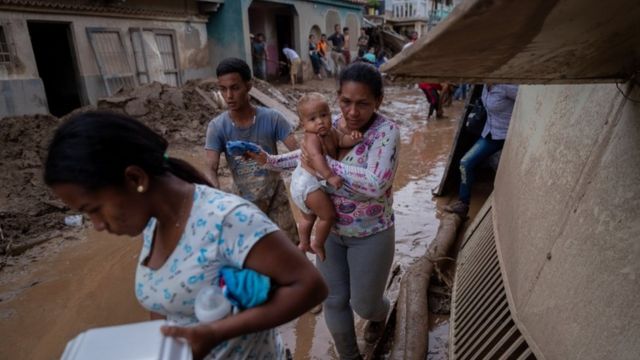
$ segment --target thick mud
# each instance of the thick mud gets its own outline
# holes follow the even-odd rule
[[[0,358],[21,359],[50,359],[59,357],[67,341],[82,331],[92,327],[148,320],[148,315],[136,302],[133,291],[133,281],[136,258],[141,245],[139,239],[121,238],[87,229],[76,232],[78,236],[69,236],[67,232],[43,245],[31,249],[15,259],[0,272],[0,320]],[[446,118],[426,121],[427,103],[419,89],[404,87],[387,87],[383,112],[399,123],[402,130],[402,142],[398,172],[395,183],[396,235],[397,242],[394,268],[399,275],[417,258],[424,254],[437,229],[438,223],[437,204],[430,191],[437,186],[443,173],[455,130],[455,123],[463,104],[455,102],[451,108],[445,109]],[[307,314],[280,328],[284,339],[295,359],[337,359],[322,313],[318,315]],[[429,359],[446,359],[448,318],[440,316],[435,319],[430,337]],[[184,143],[169,150],[172,155],[187,159],[201,169],[204,165],[204,152],[200,144]],[[328,96],[334,93],[332,80],[310,84],[309,89],[323,86]],[[296,95],[284,86],[281,91],[287,99],[294,99]],[[389,297],[394,301],[398,287],[390,286]],[[357,329],[360,334],[365,322],[358,320]],[[223,186],[230,185],[228,177]]]

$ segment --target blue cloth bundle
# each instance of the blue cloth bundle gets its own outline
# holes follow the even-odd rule
[[[241,311],[246,309],[255,307],[267,301],[270,289],[270,278],[251,269],[241,269],[225,266],[220,269],[220,280],[224,295],[231,303]]]
[[[237,140],[239,141],[229,141],[226,143],[227,153],[233,156],[237,156],[245,154],[247,152],[260,153],[261,149],[257,144],[250,142]]]

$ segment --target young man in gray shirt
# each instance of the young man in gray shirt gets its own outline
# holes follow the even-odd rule
[[[252,105],[249,100],[249,92],[252,86],[250,68],[243,60],[235,58],[226,58],[216,68],[218,86],[229,109],[212,120],[207,129],[205,149],[207,156],[207,174],[214,186],[219,188],[218,173],[220,154],[224,152],[234,180],[234,193],[254,203],[282,229],[286,232],[294,243],[298,242],[297,230],[288,201],[287,192],[279,173],[266,170],[261,167],[253,160],[244,159],[240,156],[233,156],[226,152],[226,142],[233,140],[249,141],[259,145],[269,154],[277,154],[277,141],[282,141],[289,150],[298,149],[298,144],[293,135],[293,128],[280,113],[271,109]]]

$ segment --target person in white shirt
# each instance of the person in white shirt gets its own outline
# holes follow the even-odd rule
[[[285,44],[282,51],[290,62],[290,75],[292,87],[295,87],[295,81],[301,64],[301,60],[298,54],[293,49],[289,48],[289,46]]]
[[[418,38],[418,34],[416,31],[412,31],[410,34],[409,39],[410,37],[410,41],[405,44],[402,49],[403,50],[404,50],[410,47],[416,42]]]

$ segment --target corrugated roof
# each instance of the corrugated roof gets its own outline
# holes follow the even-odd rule
[[[551,0],[529,1],[499,0],[468,0],[456,8],[447,19],[410,47],[393,58],[381,70],[393,75],[462,82],[570,83],[599,82],[610,82],[626,78],[640,70],[640,1],[636,0]]]

